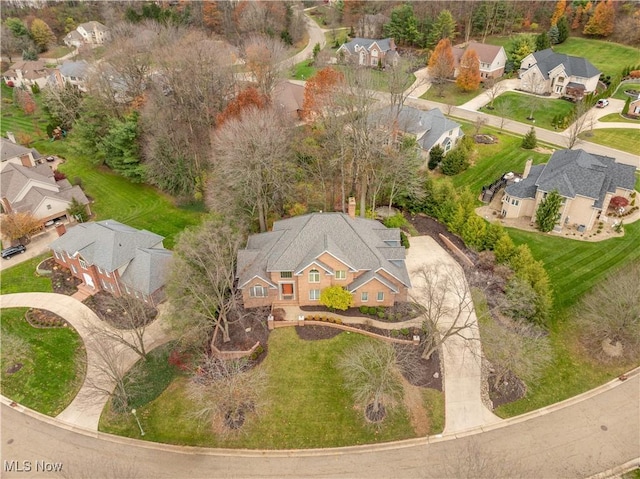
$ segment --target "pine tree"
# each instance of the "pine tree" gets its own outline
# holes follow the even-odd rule
[[[486,234],[487,224],[485,220],[475,214],[472,214],[463,225],[461,233],[462,238],[466,245],[477,251],[482,251],[484,248]]]
[[[558,39],[558,43],[560,44],[567,40],[569,36],[569,26],[567,18],[564,16],[559,19],[559,20],[557,24],[559,34]]]
[[[536,51],[539,51],[547,49],[551,47],[551,43],[549,35],[545,32],[541,32],[536,38]]]
[[[455,29],[456,25],[450,10],[442,10],[433,25],[428,38],[427,46],[431,48],[443,39],[447,39],[451,40],[455,37],[456,33]]]
[[[522,144],[522,148],[527,149],[534,149],[537,145],[537,139],[535,130],[532,126],[530,130],[523,139]]]
[[[546,195],[546,196],[540,203],[536,212],[535,222],[538,229],[543,232],[550,232],[555,226],[558,220],[562,203],[562,198],[556,190],[554,190]]]
[[[428,169],[433,170],[438,166],[442,160],[444,156],[444,151],[440,144],[436,145],[430,150],[429,154]]]
[[[600,1],[595,9],[594,13],[585,26],[583,30],[583,34],[604,37],[608,36],[614,31],[615,12],[612,0]]]
[[[553,25],[550,29],[548,33],[548,36],[550,44],[554,45],[559,43],[559,30],[557,26],[558,25]]]
[[[622,114],[624,115],[628,115],[629,109],[630,109],[631,97],[627,97],[624,106],[622,110]]]
[[[480,64],[478,56],[475,50],[467,48],[460,59],[458,76],[456,80],[456,84],[462,91],[467,92],[474,91],[478,89],[481,80],[480,73]]]
[[[499,264],[508,264],[515,253],[515,245],[510,237],[506,232],[495,242],[494,252],[496,260]]]

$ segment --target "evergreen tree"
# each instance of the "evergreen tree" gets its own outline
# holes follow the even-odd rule
[[[438,166],[442,160],[444,156],[444,151],[440,144],[436,145],[430,150],[429,154],[428,169],[433,170]]]
[[[396,7],[392,10],[389,23],[384,25],[383,30],[385,35],[394,38],[395,42],[399,45],[407,46],[416,44],[419,40],[418,23],[411,4],[407,3]]]
[[[536,51],[539,51],[544,50],[550,48],[551,44],[550,38],[547,33],[548,32],[541,32],[536,38]]]
[[[556,26],[557,26],[559,34],[558,39],[558,43],[560,44],[567,40],[569,36],[569,24],[567,18],[563,15],[559,20]]]
[[[444,39],[452,40],[456,34],[455,28],[456,28],[455,20],[449,10],[442,10],[433,25],[430,33],[429,33],[427,45],[429,48],[433,48],[439,42]]]
[[[552,25],[548,33],[548,36],[550,44],[554,45],[559,43],[559,30],[557,25]]]
[[[485,248],[490,250],[494,250],[499,239],[506,234],[503,227],[499,222],[494,222],[490,223],[487,229],[485,237]]]
[[[458,146],[447,154],[440,164],[440,169],[445,175],[452,176],[457,174],[465,170],[469,167],[468,156],[469,152],[464,148]]]
[[[461,232],[462,238],[466,245],[477,251],[482,251],[484,248],[487,224],[485,220],[475,214],[472,214],[463,225]]]
[[[510,43],[506,50],[509,58],[513,63],[514,70],[518,70],[521,65],[521,61],[527,56],[535,51],[536,45],[536,41],[534,36],[530,34],[521,34],[512,38]]]
[[[627,98],[623,107],[622,112],[623,115],[628,115],[630,107],[631,99],[631,97],[627,97]]]
[[[505,232],[495,243],[494,252],[496,258],[496,262],[503,264],[508,264],[515,253],[515,245],[512,240],[510,236]]]
[[[81,223],[86,222],[88,218],[86,206],[82,205],[74,196],[72,199],[68,209],[67,208],[67,213],[79,222]]]
[[[535,219],[536,227],[542,232],[550,232],[556,225],[560,215],[560,211],[562,204],[562,198],[558,192],[555,190],[546,195],[546,196],[540,203],[537,209]]]
[[[133,111],[122,120],[115,118],[110,120],[108,133],[102,138],[99,144],[99,148],[104,155],[106,164],[115,171],[135,182],[142,182],[144,179],[144,168],[140,163],[140,159],[138,139],[139,130],[138,121],[139,116],[137,111]]]
[[[532,126],[531,128],[528,133],[527,133],[523,139],[522,144],[522,148],[527,149],[534,149],[537,145],[537,139],[535,130]]]

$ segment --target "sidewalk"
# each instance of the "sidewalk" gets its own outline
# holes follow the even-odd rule
[[[18,293],[0,296],[0,308],[19,307],[32,307],[52,311],[65,319],[78,332],[84,343],[87,355],[87,369],[83,384],[75,398],[67,408],[59,414],[56,418],[68,424],[98,431],[98,422],[108,398],[103,395],[96,395],[95,385],[105,390],[112,391],[116,385],[100,371],[99,365],[101,361],[99,353],[95,349],[95,339],[91,332],[101,328],[109,328],[92,310],[80,302],[68,296],[54,293]],[[145,346],[148,351],[167,342],[171,339],[165,330],[164,319],[160,316],[147,328],[145,334]],[[129,348],[111,339],[113,349],[122,361],[118,366],[127,371],[140,357]]]

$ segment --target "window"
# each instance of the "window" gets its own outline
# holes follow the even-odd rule
[[[81,268],[86,270],[87,269],[87,265],[85,261],[81,258],[79,258],[79,263],[81,267]]]
[[[54,255],[56,259],[60,259],[58,252],[54,250]]]
[[[280,278],[292,278],[292,272],[290,271],[287,272],[285,271],[281,272],[280,273]]]
[[[367,302],[368,300],[368,292],[362,292],[361,295],[361,301],[363,302]]]
[[[380,301],[384,301],[384,292],[378,292],[377,295],[377,301],[382,302]]]
[[[47,210],[51,210],[51,208],[52,208],[50,204],[47,204],[46,206]]]
[[[312,300],[316,301],[320,299],[320,289],[313,289],[309,291],[309,299]]]
[[[346,271],[344,270],[336,270],[335,273],[335,279],[338,280],[345,280],[346,278]]]
[[[314,269],[311,269],[309,273],[309,282],[312,283],[319,283],[320,281],[320,274],[318,270]]]
[[[71,264],[71,268],[73,273],[76,274],[77,274],[77,270],[74,264]]]
[[[109,271],[105,269],[105,271],[104,271],[107,277],[110,277],[110,275]]]
[[[101,279],[101,283],[104,290],[108,290],[109,289],[108,284],[103,280],[105,279]]]
[[[257,286],[252,286],[250,289],[250,297],[265,297],[269,294],[268,293],[266,288],[260,285],[255,285]]]
[[[515,206],[518,206],[519,204],[519,200],[518,200],[514,198],[511,199],[511,204]]]

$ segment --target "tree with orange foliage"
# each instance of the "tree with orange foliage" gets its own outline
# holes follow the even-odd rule
[[[462,91],[467,92],[473,91],[478,89],[481,80],[480,73],[480,64],[478,56],[475,50],[467,48],[460,59],[459,70],[458,76],[456,80],[456,84]]]
[[[344,82],[344,75],[339,71],[331,67],[326,67],[319,71],[306,82],[304,93],[303,106],[303,114],[305,119],[311,119],[315,116],[321,113],[327,102],[334,92],[336,87],[340,85]]]
[[[567,5],[566,4],[566,0],[558,0],[556,4],[554,12],[551,18],[550,24],[553,25],[551,26],[556,25],[558,21],[565,13]]]
[[[31,212],[10,212],[12,213],[2,215],[0,218],[0,225],[4,236],[13,241],[18,240],[23,244],[28,244],[32,235],[39,231],[42,226],[42,222],[34,217]]]
[[[439,96],[443,96],[443,92],[445,81],[453,75],[455,67],[455,63],[451,43],[448,38],[444,38],[438,42],[438,43],[428,62],[429,74],[432,81],[436,86]]]
[[[239,118],[246,109],[253,108],[261,109],[269,104],[269,98],[263,95],[254,87],[250,87],[241,91],[234,100],[230,101],[222,112],[217,115],[216,120],[216,126],[219,127],[227,121],[234,118]]]
[[[601,1],[596,7],[594,13],[585,26],[582,34],[603,37],[609,36],[614,31],[615,13],[614,6],[612,0],[607,0],[605,1]]]

